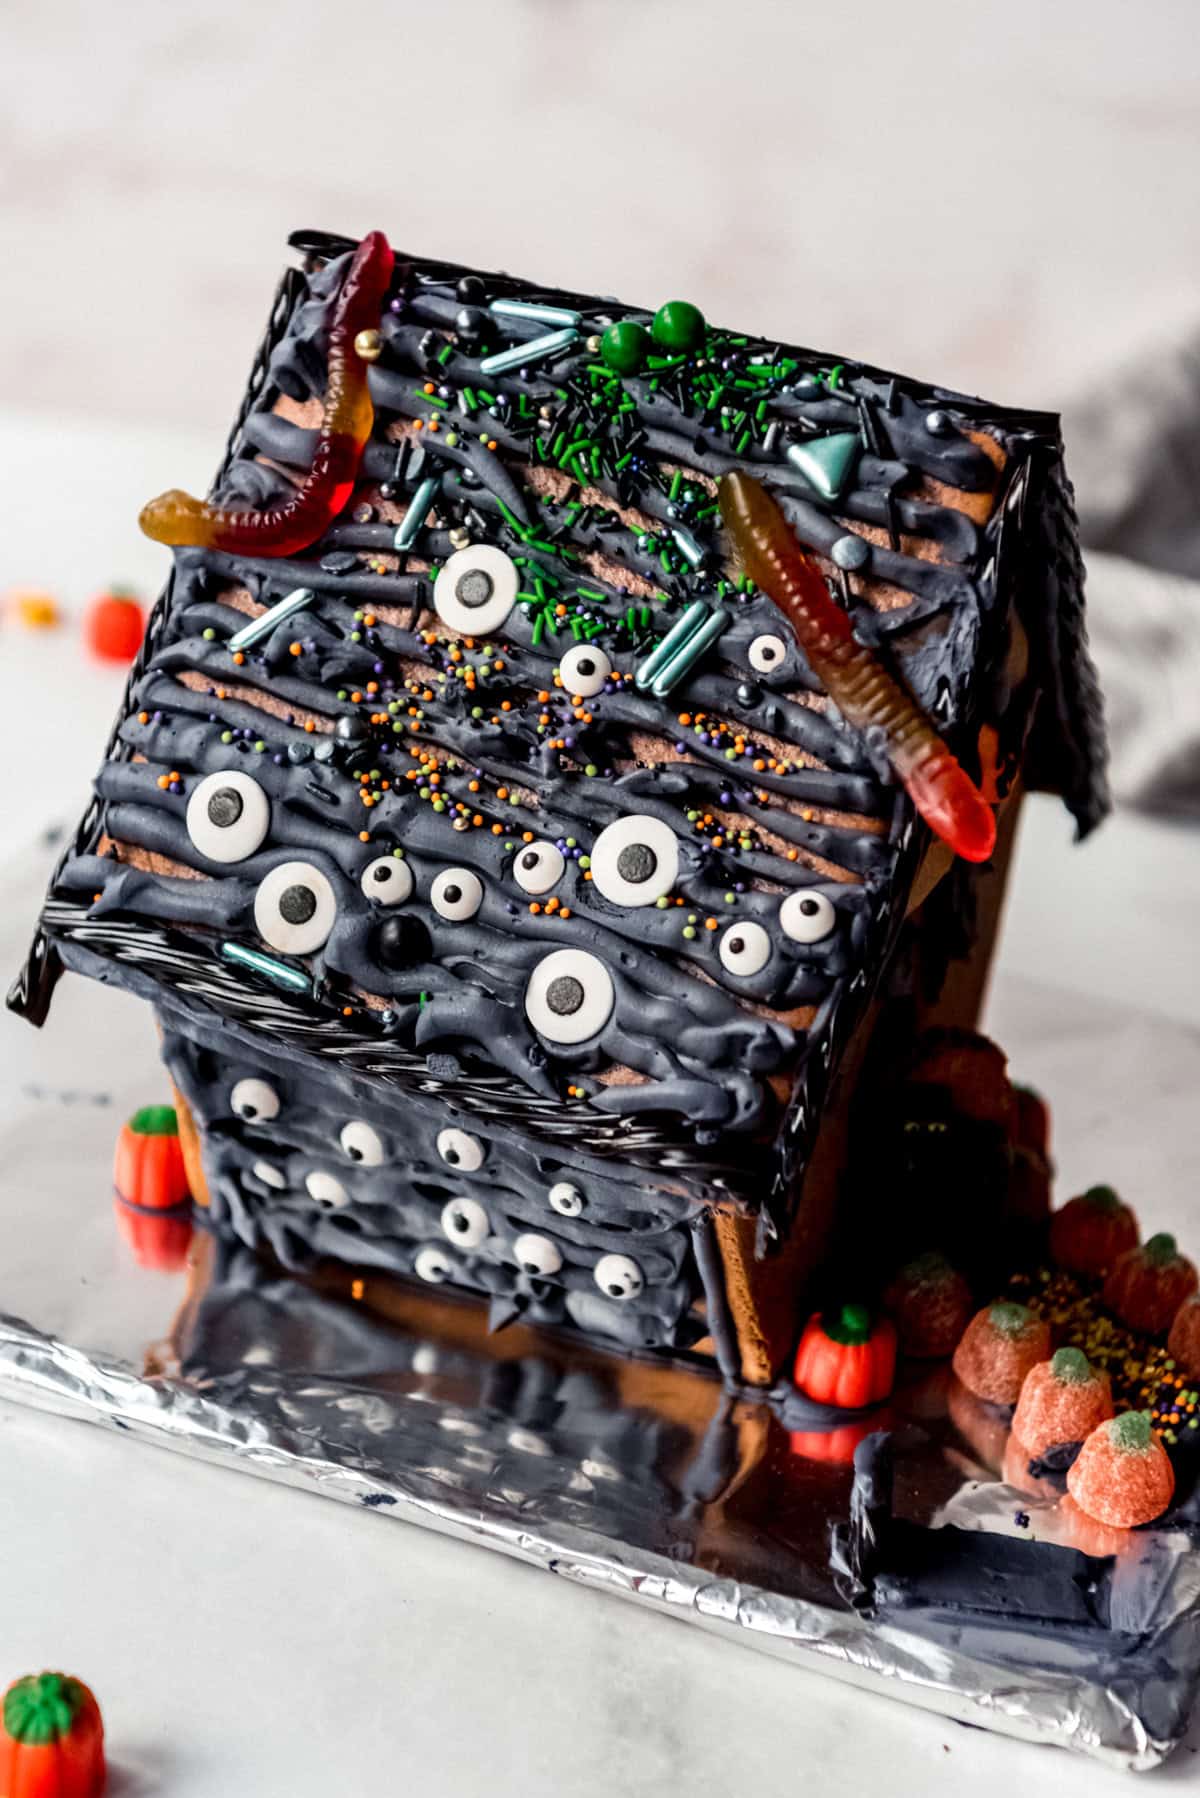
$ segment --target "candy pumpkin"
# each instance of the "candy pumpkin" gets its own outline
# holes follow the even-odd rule
[[[972,1314],[972,1299],[967,1281],[941,1253],[929,1252],[906,1264],[889,1284],[883,1301],[896,1326],[902,1353],[913,1358],[936,1359],[951,1356]]]
[[[1168,1456],[1151,1427],[1149,1413],[1132,1410],[1099,1425],[1087,1439],[1067,1475],[1068,1490],[1081,1510],[1100,1523],[1119,1528],[1132,1528],[1152,1521],[1166,1510],[1174,1494],[1174,1473]]]
[[[141,1266],[175,1273],[184,1265],[192,1235],[192,1211],[188,1180],[173,1107],[160,1105],[141,1108],[120,1130],[114,1161],[115,1214],[121,1233]]]
[[[796,1356],[793,1378],[798,1389],[814,1401],[852,1410],[880,1402],[891,1392],[894,1378],[897,1342],[895,1328],[887,1317],[873,1324],[869,1310],[860,1304],[846,1304],[834,1315],[813,1314],[805,1328]]]
[[[132,661],[140,646],[145,631],[145,618],[142,608],[133,596],[124,590],[114,589],[98,595],[91,603],[85,617],[85,637],[89,649],[101,659],[122,662]]]
[[[1154,1335],[1167,1331],[1180,1307],[1200,1286],[1200,1275],[1192,1262],[1178,1252],[1175,1238],[1166,1232],[1150,1237],[1145,1244],[1122,1255],[1113,1267],[1103,1288],[1103,1301],[1128,1328]]]
[[[47,1672],[18,1679],[5,1693],[0,1714],[0,1793],[3,1798],[97,1798],[104,1784],[103,1727],[99,1708],[91,1691],[79,1681],[61,1673]]]
[[[1181,1305],[1171,1324],[1167,1344],[1168,1352],[1183,1372],[1192,1380],[1200,1378],[1200,1294],[1194,1294]]]
[[[1032,1368],[1050,1356],[1050,1331],[1047,1323],[1024,1306],[1010,1301],[999,1301],[985,1307],[971,1320],[954,1353],[953,1368],[961,1383],[976,1396],[992,1404],[1015,1405],[1025,1378]]]
[[[1069,1346],[1058,1349],[1050,1359],[1033,1367],[1023,1382],[1012,1425],[1013,1433],[1032,1460],[1040,1457],[1056,1446],[1083,1442],[1099,1424],[1114,1414],[1108,1374],[1091,1366],[1081,1349]]]
[[[1049,1241],[1050,1255],[1055,1265],[1069,1272],[1096,1278],[1105,1276],[1120,1256],[1137,1245],[1140,1231],[1134,1214],[1110,1186],[1095,1186],[1074,1198],[1051,1216]]]

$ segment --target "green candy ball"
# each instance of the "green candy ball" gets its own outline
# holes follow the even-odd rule
[[[706,327],[703,313],[688,301],[672,300],[660,307],[653,320],[652,335],[656,344],[671,351],[687,351],[703,345]]]
[[[606,328],[601,337],[601,356],[606,365],[623,374],[633,374],[642,366],[649,347],[648,336],[643,326],[632,320],[617,321]]]

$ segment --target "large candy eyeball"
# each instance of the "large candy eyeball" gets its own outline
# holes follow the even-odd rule
[[[285,1173],[277,1167],[262,1160],[257,1160],[253,1165],[251,1171],[258,1180],[273,1190],[282,1191],[287,1187],[287,1179]]]
[[[513,1252],[518,1265],[530,1275],[548,1277],[559,1271],[562,1266],[562,1255],[556,1244],[551,1239],[539,1234],[530,1232],[519,1235],[513,1243]]]
[[[629,1256],[613,1253],[602,1256],[595,1266],[593,1274],[596,1285],[609,1298],[618,1301],[627,1301],[638,1296],[644,1288],[644,1277],[638,1263]]]
[[[376,903],[389,906],[403,903],[411,896],[414,884],[413,875],[406,861],[396,856],[382,856],[370,862],[362,873],[360,885],[365,896]]]
[[[441,1214],[441,1227],[448,1240],[466,1249],[475,1249],[489,1236],[489,1220],[484,1207],[474,1199],[461,1197],[449,1201],[443,1208]]]
[[[779,914],[780,924],[787,936],[797,942],[809,944],[822,940],[834,930],[837,920],[836,908],[824,894],[812,890],[791,892],[782,902]]]
[[[459,1128],[449,1127],[440,1131],[436,1139],[437,1152],[445,1163],[466,1172],[475,1172],[483,1165],[485,1150],[480,1139]]]
[[[612,670],[611,660],[603,651],[591,644],[579,643],[572,646],[563,657],[559,669],[562,685],[570,695],[586,698],[593,697],[601,691]]]
[[[343,1185],[333,1174],[320,1170],[313,1170],[305,1176],[305,1187],[315,1204],[324,1209],[337,1209],[349,1203],[349,1195]]]
[[[421,1280],[434,1284],[443,1283],[451,1276],[453,1265],[449,1257],[441,1248],[432,1245],[428,1245],[419,1249],[414,1261],[414,1271]]]
[[[520,585],[518,571],[511,559],[500,548],[484,543],[477,543],[456,551],[447,559],[437,576],[434,587],[434,606],[439,617],[451,629],[475,637],[485,637],[499,630],[512,610]]]
[[[747,977],[757,974],[766,965],[771,953],[771,939],[765,928],[756,921],[730,924],[721,935],[718,946],[718,953],[722,966],[734,976]]]
[[[585,1205],[584,1195],[573,1183],[562,1181],[554,1184],[549,1190],[548,1201],[552,1209],[562,1216],[570,1218],[577,1217],[583,1212]]]
[[[208,860],[224,864],[241,861],[254,853],[266,838],[270,820],[270,807],[264,790],[250,775],[237,771],[210,774],[200,781],[191,793],[186,810],[186,829],[193,847]]]
[[[433,881],[430,891],[431,904],[440,917],[449,921],[459,922],[468,920],[478,912],[483,899],[483,886],[477,875],[471,869],[451,868],[442,871]]]
[[[364,1166],[380,1166],[385,1160],[384,1144],[375,1129],[363,1120],[350,1120],[342,1128],[339,1139],[343,1151],[348,1158]]]
[[[770,674],[778,671],[787,656],[787,646],[778,635],[771,633],[763,633],[753,639],[748,650],[748,660],[752,669],[759,674]]]
[[[679,862],[677,837],[669,825],[648,814],[636,814],[618,820],[604,829],[596,839],[591,851],[590,862],[593,884],[605,899],[622,906],[638,907],[652,904],[671,889],[677,879]]]
[[[600,1032],[612,1014],[616,994],[609,971],[597,957],[583,950],[561,949],[548,954],[533,970],[525,992],[525,1012],[534,1029],[550,1042],[566,1045],[580,1043]]]
[[[516,853],[513,863],[513,875],[517,883],[525,892],[537,895],[550,891],[562,876],[565,866],[565,858],[559,849],[551,842],[539,842],[522,846]]]
[[[248,1122],[267,1122],[278,1116],[281,1106],[280,1098],[275,1088],[267,1081],[257,1078],[245,1078],[235,1083],[230,1096],[230,1103],[233,1113]]]
[[[276,866],[260,883],[254,901],[255,924],[260,936],[271,947],[283,953],[302,955],[316,951],[326,942],[336,922],[337,906],[332,885],[321,870],[305,861],[289,861]]]

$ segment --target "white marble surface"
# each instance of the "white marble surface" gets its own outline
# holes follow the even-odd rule
[[[0,1403],[0,1679],[46,1663],[64,1663],[98,1685],[115,1760],[114,1798],[211,1798],[216,1792],[311,1798],[402,1789],[457,1798],[660,1798],[686,1789],[774,1798],[797,1792],[971,1793],[983,1798],[1054,1779],[1064,1798],[1095,1798],[1127,1777],[958,1726],[821,1679],[426,1533]],[[1156,1227],[1176,1227],[1194,1244],[1200,1153],[1193,1119],[1200,971],[1192,934],[1200,903],[1200,846],[1195,837],[1127,815],[1074,853],[1067,822],[1049,800],[1029,806],[991,1017],[1019,1072],[1052,1094],[1064,1189],[1103,1178],[1122,1186]],[[177,478],[202,482],[212,454],[204,437],[45,420],[0,413],[0,492],[17,495],[20,530],[0,533],[0,590],[19,578],[49,581],[71,608],[119,571],[151,583],[161,562],[131,529],[138,499]],[[82,802],[123,677],[85,661],[74,622],[59,635],[37,637],[0,627],[0,858],[52,857],[38,833]],[[53,471],[66,445],[87,465],[68,535],[53,531]],[[0,1015],[0,1067],[27,1071],[45,1041]],[[1164,1778],[1186,1777],[1200,1742],[1195,1728]],[[1132,1116],[1125,1096],[1132,1079],[1145,1097]]]

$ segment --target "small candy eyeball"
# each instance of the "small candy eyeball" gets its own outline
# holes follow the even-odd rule
[[[590,861],[593,885],[604,898],[615,904],[627,907],[639,907],[653,904],[670,890],[678,877],[679,859],[678,839],[670,825],[649,814],[633,814],[616,821],[602,830],[592,846]]]
[[[258,1078],[244,1078],[236,1083],[231,1092],[230,1103],[232,1111],[246,1122],[269,1122],[279,1115],[281,1104],[278,1092],[269,1082]]]
[[[446,560],[436,578],[433,597],[436,613],[449,628],[476,637],[485,637],[499,630],[511,613],[520,585],[518,571],[510,557],[497,547],[486,543],[476,543],[456,550]]]
[[[426,1245],[417,1252],[414,1261],[414,1270],[418,1277],[427,1283],[441,1284],[451,1277],[454,1264],[442,1248],[432,1245]]]
[[[211,773],[197,784],[189,797],[185,819],[188,836],[194,848],[209,861],[225,864],[238,862],[252,855],[267,837],[270,819],[270,806],[263,788],[250,775],[237,771]]]
[[[609,1298],[619,1302],[625,1302],[638,1296],[644,1288],[644,1278],[641,1268],[633,1258],[622,1254],[611,1253],[602,1256],[595,1266],[593,1276],[597,1287]]]
[[[782,638],[773,633],[764,633],[755,637],[750,644],[747,654],[750,666],[757,674],[768,674],[776,672],[784,662],[787,654],[787,648]]]
[[[478,1138],[459,1128],[449,1127],[440,1131],[436,1139],[437,1152],[445,1163],[466,1172],[475,1172],[482,1166],[485,1154],[484,1145]]]
[[[512,866],[514,878],[523,891],[536,895],[550,891],[563,875],[566,859],[554,843],[543,841],[522,846],[516,853]]]
[[[606,653],[595,645],[584,642],[573,645],[562,658],[559,669],[562,685],[569,695],[590,698],[600,693],[612,671],[612,664]]]
[[[482,1204],[472,1198],[461,1197],[450,1200],[443,1208],[441,1214],[441,1227],[448,1240],[465,1249],[474,1249],[484,1242],[490,1231],[488,1216]]]
[[[581,1215],[585,1207],[585,1198],[579,1188],[570,1182],[560,1180],[551,1187],[548,1194],[548,1201],[552,1209],[562,1216],[572,1218]]]
[[[477,913],[482,903],[483,887],[477,875],[469,869],[449,868],[436,875],[430,890],[430,902],[439,916],[448,921],[458,922],[467,921]]]
[[[333,1174],[320,1170],[314,1170],[305,1175],[305,1188],[316,1205],[323,1209],[337,1209],[349,1203],[349,1195],[343,1185]]]
[[[414,885],[413,875],[406,861],[396,856],[381,856],[370,862],[363,871],[360,882],[362,892],[370,900],[385,906],[401,904],[411,896]]]
[[[830,900],[822,893],[809,889],[790,893],[782,902],[779,913],[780,925],[789,938],[800,943],[811,944],[822,940],[834,930],[837,920],[837,912]]]
[[[274,1190],[281,1191],[287,1187],[287,1178],[283,1171],[277,1167],[263,1160],[258,1160],[253,1164],[251,1172],[263,1184]]]
[[[559,1271],[563,1265],[561,1252],[552,1240],[540,1234],[530,1232],[519,1235],[513,1243],[513,1252],[518,1265],[530,1275],[548,1277]]]
[[[381,1166],[386,1158],[382,1140],[371,1125],[362,1120],[350,1120],[342,1128],[339,1139],[343,1151],[349,1159],[363,1166]]]
[[[562,949],[551,952],[534,968],[527,985],[524,1002],[526,1014],[535,1031],[549,1042],[564,1045],[578,1044],[597,1034],[606,1025],[615,1005],[615,992],[611,975],[599,958],[583,950]]]
[[[749,977],[761,971],[770,958],[772,945],[769,934],[759,922],[752,920],[729,925],[721,935],[718,946],[718,953],[722,966],[734,976]]]
[[[278,864],[260,883],[254,898],[254,919],[259,935],[271,947],[282,953],[300,955],[311,953],[323,946],[333,929],[337,916],[337,902],[331,883],[322,871],[310,863],[298,860]]]

